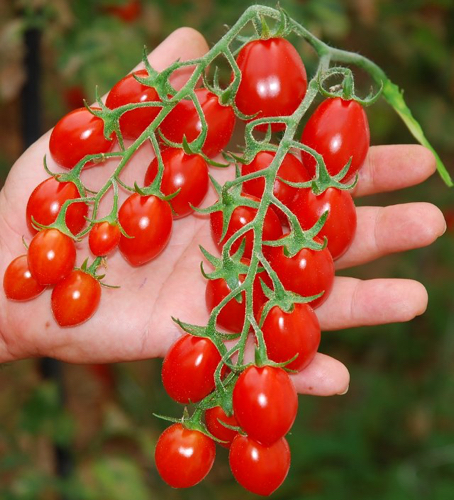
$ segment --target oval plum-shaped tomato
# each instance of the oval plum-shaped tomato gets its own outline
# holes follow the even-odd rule
[[[133,103],[139,103],[160,101],[157,91],[152,87],[143,84],[136,80],[135,76],[146,78],[148,74],[147,70],[142,69],[126,76],[114,85],[107,97],[106,106],[111,109],[115,109],[121,106]],[[121,132],[124,138],[131,139],[137,139],[142,132],[148,127],[158,114],[161,108],[157,106],[149,107],[139,108],[128,111],[121,116],[119,122]]]
[[[104,222],[95,223],[91,229],[89,235],[89,246],[92,253],[97,256],[104,256],[108,254],[118,246],[121,236],[121,234],[119,226],[115,224],[111,224],[107,221],[102,221]]]
[[[45,285],[41,285],[34,279],[29,270],[27,257],[25,254],[14,259],[8,266],[5,272],[3,280],[3,286],[6,297],[11,300],[20,301],[24,301],[32,299],[38,296],[44,291],[46,287]]]
[[[260,118],[280,116],[287,116],[293,114],[305,96],[307,88],[307,77],[305,68],[300,56],[294,46],[284,38],[272,38],[252,41],[248,43],[242,48],[237,57],[237,63],[242,74],[241,81],[235,98],[237,107],[243,114],[250,115],[259,114],[254,118]],[[271,128],[275,131],[285,129],[285,124],[273,124]],[[260,126],[258,130],[266,130],[267,126]]]
[[[220,104],[216,95],[205,89],[196,89],[195,93],[203,111],[207,125],[207,135],[202,150],[208,157],[213,157],[220,153],[228,144],[232,136],[235,124],[235,114],[233,110],[230,106],[224,106]],[[181,100],[163,121],[160,126],[160,130],[166,138],[173,142],[182,143],[184,135],[189,143],[197,138],[202,129],[201,121],[193,103],[191,100]]]
[[[264,322],[261,328],[267,348],[267,356],[273,361],[280,363],[288,361],[296,355],[298,356],[285,367],[292,370],[301,371],[309,365],[315,356],[319,346],[321,337],[320,326],[316,315],[311,307],[304,303],[295,303],[292,310],[288,312],[284,311],[277,306],[272,307],[268,313]],[[263,306],[259,316],[261,317]]]
[[[120,238],[119,249],[126,260],[133,266],[139,266],[144,264],[156,257],[164,248],[167,244],[170,238],[172,226],[172,212],[169,204],[153,195],[147,196],[142,196],[138,193],[134,193],[126,199],[120,208],[118,217],[119,221],[129,238],[122,234]]]
[[[296,417],[298,406],[298,397],[294,386],[288,374],[281,368],[270,366],[256,366],[252,365],[242,372],[235,385],[233,392],[233,410],[240,427],[253,439],[267,447],[286,435],[290,429]]]
[[[98,280],[89,274],[78,269],[72,271],[66,278],[56,284],[52,292],[51,301],[51,308],[56,321],[62,327],[79,325],[91,318],[98,308],[101,296],[101,286]]]
[[[71,182],[60,182],[52,176],[38,185],[31,194],[26,207],[26,218],[28,226],[32,233],[38,232],[32,225],[32,218],[40,224],[48,226],[55,221],[63,204],[68,200],[79,198],[80,194],[75,184]],[[73,234],[79,233],[83,228],[86,222],[85,218],[88,214],[88,206],[82,202],[73,203],[67,208],[65,221],[68,228]]]
[[[33,238],[30,243],[28,251],[28,263],[29,269],[32,275],[37,282],[42,285],[52,285],[57,283],[70,274],[74,267],[76,256],[76,249],[73,240],[68,236],[56,229],[52,228],[39,231]]]
[[[205,423],[208,430],[213,436],[225,442],[222,443],[217,443],[226,448],[230,448],[232,442],[238,432],[223,425],[223,423],[233,427],[238,427],[238,423],[234,415],[228,416],[220,406],[216,406],[205,411]]]
[[[353,240],[356,230],[357,222],[357,218],[355,206],[352,197],[349,192],[335,188],[329,188],[321,194],[315,195],[311,189],[301,189],[297,195],[291,207],[292,210],[298,219],[303,229],[310,229],[326,211],[330,212],[321,230],[317,235],[321,238],[326,237],[328,241],[327,247],[331,254],[334,260],[343,255],[349,248]]]
[[[174,193],[178,190],[180,190],[178,194],[169,201],[175,213],[173,215],[175,219],[185,217],[193,212],[191,205],[196,207],[201,204],[208,190],[209,183],[208,168],[204,159],[199,155],[188,155],[181,149],[168,148],[162,152],[162,158],[164,166],[164,170],[161,185],[161,191],[166,196]],[[144,183],[147,187],[155,178],[158,172],[158,161],[156,157],[150,164],[147,170]]]
[[[267,496],[272,494],[284,481],[289,471],[291,458],[289,446],[285,438],[281,438],[270,446],[265,446],[255,441],[249,437],[238,434],[233,441],[230,449],[229,458],[229,462],[232,473],[239,484],[249,491],[258,495]]]
[[[367,117],[363,107],[357,102],[353,100],[346,100],[339,98],[330,98],[322,102],[310,117],[302,133],[301,142],[315,150],[323,156],[329,174],[333,176],[339,173],[352,157],[350,168],[342,180],[346,182],[352,179],[364,162],[369,148],[370,138],[370,132]],[[306,152],[302,152],[302,159],[311,176],[315,176],[316,170],[316,162],[313,156]]]
[[[162,479],[173,488],[185,488],[193,486],[200,482],[208,473],[211,469],[215,458],[216,450],[214,441],[200,431],[186,428],[181,423],[176,423],[166,429],[161,435],[158,440],[155,451],[155,461],[157,469]]]
[[[64,168],[71,169],[81,160],[87,155],[105,153],[111,150],[114,146],[115,140],[107,140],[104,136],[104,123],[102,119],[93,115],[85,108],[80,108],[70,112],[66,115],[57,123],[52,131],[49,144],[50,153],[55,162]],[[91,161],[89,164],[85,164],[84,168],[95,165]]]

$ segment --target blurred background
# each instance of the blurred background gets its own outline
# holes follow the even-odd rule
[[[435,176],[423,185],[400,192],[362,200],[360,204],[390,204],[415,200],[434,202],[443,210],[449,223],[446,235],[429,248],[391,256],[352,272],[362,278],[393,276],[418,279],[427,287],[430,299],[427,313],[409,323],[324,334],[320,350],[343,361],[351,370],[351,386],[347,395],[328,398],[300,397],[300,414],[289,438],[292,451],[292,466],[286,482],[272,497],[284,500],[402,499],[447,500],[454,498],[454,215],[453,193]],[[226,450],[219,449],[215,466],[204,483],[188,491],[171,490],[160,480],[152,460],[155,441],[166,424],[152,416],[152,412],[180,416],[182,410],[165,395],[160,380],[160,360],[104,366],[51,365],[48,369],[32,359],[0,367],[0,499],[23,500],[225,499],[254,497],[238,487],[230,475]],[[54,125],[64,113],[93,99],[96,84],[103,94],[139,61],[145,44],[150,50],[179,25],[196,27],[212,45],[225,31],[224,24],[232,25],[248,4],[242,0],[77,0],[3,0],[0,4],[0,185],[17,157],[36,136],[36,123],[42,133]],[[454,2],[450,0],[280,0],[288,13],[330,44],[361,53],[376,61],[399,86],[404,88],[407,102],[453,176],[454,130]],[[368,109],[373,144],[415,142],[396,115],[383,101]],[[39,48],[40,64],[30,60],[30,47]],[[34,81],[26,83],[26,68],[32,71]]]

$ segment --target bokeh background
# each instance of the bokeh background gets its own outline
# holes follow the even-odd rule
[[[272,497],[284,500],[402,499],[447,500],[454,498],[454,196],[435,176],[421,186],[364,200],[360,204],[388,204],[418,200],[434,202],[444,211],[449,223],[446,235],[429,248],[389,257],[352,271],[361,278],[394,276],[418,279],[428,288],[430,300],[426,314],[408,323],[324,334],[320,350],[341,360],[350,368],[352,379],[348,394],[330,398],[300,397],[300,414],[289,438],[292,451],[292,466],[286,482]],[[0,366],[0,499],[5,500],[60,500],[225,499],[254,497],[238,487],[229,473],[226,450],[220,448],[214,469],[200,486],[184,491],[171,490],[158,477],[153,460],[154,445],[165,423],[154,418],[151,412],[179,416],[182,410],[167,397],[160,384],[160,360],[104,366],[50,366],[58,376],[52,378],[36,359]],[[144,44],[151,49],[176,28],[185,24],[200,30],[212,45],[249,4],[243,0],[77,0],[3,0],[0,4],[0,183],[25,146],[28,132],[23,115],[37,112],[42,132],[53,126],[62,115],[81,104],[84,97],[92,101],[96,84],[102,94],[139,61]],[[404,91],[406,100],[453,176],[454,132],[454,6],[453,0],[281,0],[282,7],[316,34],[333,45],[359,52],[375,60]],[[396,115],[384,102],[368,110],[373,144],[415,142]],[[31,33],[41,40],[41,64],[38,88],[42,109],[24,97],[26,42]]]

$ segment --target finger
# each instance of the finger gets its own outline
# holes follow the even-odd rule
[[[342,269],[371,261],[388,254],[428,246],[446,231],[446,224],[442,212],[434,205],[427,203],[409,203],[405,204],[385,207],[358,207],[357,212],[357,229],[351,246],[345,254],[336,261],[336,269]]]
[[[291,376],[297,391],[302,394],[307,394],[319,396],[330,396],[338,394],[341,395],[346,393],[348,389],[350,380],[350,376],[348,371],[344,364],[337,360],[321,353],[317,353],[315,357],[308,367],[297,374]]]
[[[372,146],[369,150],[365,162],[359,172],[359,176],[357,185],[353,191],[355,197],[396,190],[418,184],[422,182],[435,172],[436,168],[435,157],[427,148],[419,145],[390,145],[388,146]]]
[[[421,314],[426,310],[428,298],[426,290],[422,284],[414,280],[398,279],[376,279],[363,281],[358,279],[346,277],[336,277],[333,289],[327,301],[316,310],[322,330],[335,330],[359,326],[366,326],[408,321]]]

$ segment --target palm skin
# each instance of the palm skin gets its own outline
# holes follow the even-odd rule
[[[207,217],[195,215],[175,222],[169,245],[157,259],[139,268],[131,268],[117,251],[109,260],[105,281],[121,285],[120,289],[103,289],[100,307],[92,319],[77,327],[60,329],[53,318],[50,307],[50,289],[34,300],[23,303],[8,301],[4,295],[0,295],[0,362],[39,356],[48,356],[75,363],[97,363],[135,360],[164,356],[171,344],[181,335],[181,330],[171,321],[171,316],[196,324],[205,324],[208,317],[204,299],[205,281],[198,270],[201,259],[199,244],[215,253]],[[329,300],[316,311],[323,330],[335,330],[355,326],[407,321],[424,312],[427,304],[427,293],[420,283],[410,280],[394,279],[361,281],[353,278],[338,277]],[[363,207],[358,209],[358,230],[351,248],[336,264],[338,270],[371,261],[386,254],[429,245],[444,232],[446,226],[440,210],[426,202],[388,207]],[[0,194],[0,270],[1,276],[14,257],[25,253],[21,236],[30,241],[31,235],[25,222],[25,205],[34,187],[48,176],[41,166],[43,156],[48,153],[49,132],[28,149],[14,165]],[[422,146],[373,146],[364,165],[354,195],[359,196],[403,188],[423,181],[435,171],[433,155]],[[349,382],[348,370],[342,363],[319,352],[309,367],[293,378],[299,392],[320,395],[342,394],[347,390]],[[169,36],[150,56],[150,62],[159,71],[178,58],[188,59],[202,56],[208,49],[204,38],[191,28],[181,28]],[[140,168],[140,180],[150,160],[150,151],[142,147],[123,180],[131,182]],[[88,185],[99,185],[106,176],[107,165],[95,167],[83,174]],[[89,255],[86,239],[78,245],[78,266]],[[233,175],[232,169],[225,171],[211,169],[220,183]],[[203,205],[208,205],[214,201],[216,195],[211,190]],[[188,76],[187,69],[176,78],[181,82]],[[57,166],[50,163],[51,170],[60,171]],[[110,201],[104,207],[108,212]],[[122,200],[128,195],[122,192]]]

